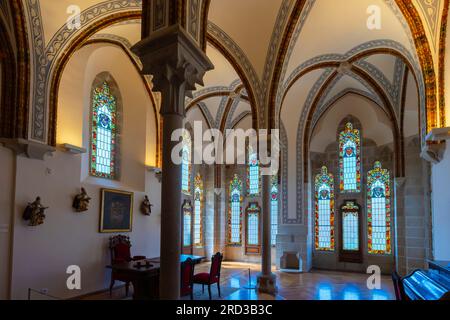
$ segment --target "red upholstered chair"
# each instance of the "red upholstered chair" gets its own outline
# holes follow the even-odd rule
[[[404,290],[402,280],[398,273],[395,270],[392,274],[392,278],[397,302],[398,301],[407,300],[407,298],[404,292]]]
[[[144,256],[131,256],[131,243],[128,236],[120,235],[109,238],[109,246],[111,254],[111,264],[113,265],[118,263],[122,263],[143,260],[147,258]],[[126,275],[116,271],[112,271],[111,277],[110,288],[110,293],[112,296],[112,290],[114,286],[116,280],[119,281],[125,282],[126,286],[126,294],[128,297],[129,291],[129,286],[131,281]]]
[[[194,284],[202,284],[202,292],[204,292],[205,285],[209,285],[208,286],[209,299],[211,300],[211,284],[217,283],[219,297],[221,297],[220,288],[220,282],[221,264],[223,259],[223,255],[219,252],[212,257],[211,264],[210,273],[199,273],[194,276]]]
[[[181,279],[180,296],[183,297],[189,295],[190,295],[191,300],[193,300],[193,286],[194,268],[194,264],[191,258],[188,258],[182,263],[181,268]]]

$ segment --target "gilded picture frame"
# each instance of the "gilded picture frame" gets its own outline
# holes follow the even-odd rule
[[[101,189],[101,199],[100,220],[99,233],[106,233],[132,232],[133,214],[134,193],[125,191],[110,189]]]

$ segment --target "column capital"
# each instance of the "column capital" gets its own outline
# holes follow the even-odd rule
[[[212,63],[203,51],[179,25],[174,25],[150,36],[137,43],[131,50],[141,59],[143,66],[142,73],[153,75],[154,90],[162,92],[163,97],[163,101],[161,109],[161,114],[178,114],[185,115],[184,100],[186,95],[191,96],[192,91],[196,89],[196,84],[203,85],[203,78],[206,72],[214,68]]]
[[[426,145],[422,148],[421,157],[426,160],[434,164],[437,164],[442,161],[444,153],[446,146],[446,141],[450,139],[450,127],[443,128],[436,128],[431,130],[426,137]]]

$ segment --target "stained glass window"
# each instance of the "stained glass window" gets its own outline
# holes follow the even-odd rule
[[[183,206],[183,246],[186,247],[190,247],[192,244],[192,208],[190,202],[186,202]]]
[[[241,212],[242,190],[242,182],[236,174],[230,184],[230,203],[229,208],[228,239],[228,244],[233,245],[242,245],[241,232],[241,227],[242,229],[241,220]]]
[[[390,195],[390,175],[388,169],[382,169],[381,163],[377,161],[374,165],[374,168],[368,172],[367,189],[368,235],[368,250],[370,254],[391,254],[391,238]]]
[[[342,212],[342,230],[343,234],[342,236],[343,242],[342,246],[343,250],[348,251],[359,251],[359,206],[352,201],[347,201],[345,205],[341,208]]]
[[[316,250],[325,251],[333,251],[335,246],[334,231],[334,180],[333,175],[328,173],[328,168],[323,166],[320,174],[316,176],[315,183],[315,246]]]
[[[248,167],[247,172],[248,170],[247,179],[247,187],[248,193],[250,196],[254,196],[259,194],[260,177],[259,168],[259,163],[257,153],[253,151],[252,147],[250,145],[249,149],[248,160]]]
[[[202,234],[202,222],[203,200],[203,183],[200,174],[195,177],[194,186],[195,187],[194,194],[194,246],[202,246],[203,239]]]
[[[192,146],[190,133],[186,130],[184,130],[183,137],[182,161],[182,191],[187,194],[189,194],[191,189],[190,190],[190,185],[191,163],[191,151]]]
[[[116,165],[116,154],[117,132],[117,111],[116,98],[111,94],[110,85],[105,81],[102,86],[94,89],[93,95],[91,121],[91,149],[90,174],[97,177],[113,179],[117,178]]]
[[[358,129],[354,129],[352,123],[347,123],[344,131],[340,133],[339,142],[340,173],[340,192],[360,192],[361,171],[360,152],[360,132]]]
[[[247,245],[252,246],[257,246],[260,244],[259,237],[259,219],[260,209],[257,203],[251,203],[247,209]]]
[[[277,175],[272,177],[271,192],[271,245],[274,246],[276,245],[276,236],[278,232],[278,220],[279,211],[278,202],[279,204],[278,196],[279,198],[278,191],[278,179]]]

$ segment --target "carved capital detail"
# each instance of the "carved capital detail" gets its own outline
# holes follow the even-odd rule
[[[425,146],[422,148],[421,157],[425,160],[430,162],[433,164],[437,164],[441,162],[443,158],[446,146],[446,142],[444,141],[442,142],[427,142]]]
[[[422,149],[421,157],[426,160],[434,164],[437,164],[442,161],[444,154],[446,146],[446,141],[450,139],[450,126],[445,128],[438,128],[432,129],[426,138],[426,145]]]
[[[163,100],[161,108],[161,114],[176,114],[185,115],[185,110],[184,104],[186,95],[192,96],[192,91],[196,89],[196,84],[203,85],[203,78],[206,72],[214,68],[211,62],[203,51],[179,25],[176,25],[165,29],[144,39],[135,45],[131,50],[141,59],[143,66],[143,74],[148,74],[153,75],[154,90],[162,92]]]

